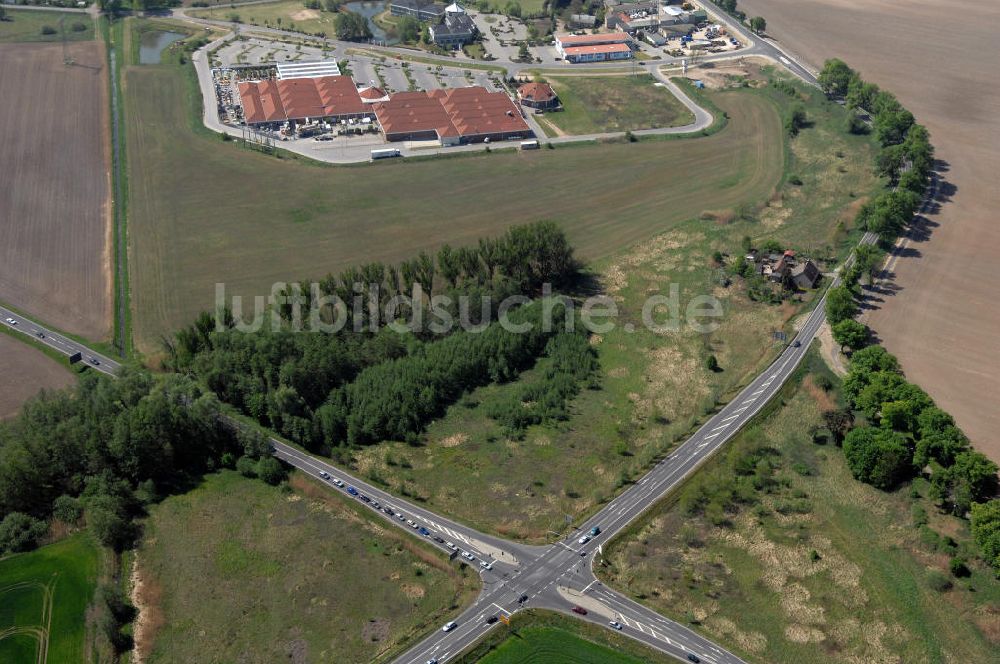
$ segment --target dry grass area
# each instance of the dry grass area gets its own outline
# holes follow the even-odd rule
[[[748,660],[772,663],[941,662],[996,662],[999,642],[1000,584],[986,567],[976,562],[970,579],[952,579],[949,590],[934,589],[930,574],[947,574],[948,555],[943,552],[940,536],[954,537],[960,549],[971,545],[966,522],[937,512],[926,497],[928,484],[918,479],[913,488],[886,494],[852,479],[838,447],[813,443],[809,431],[820,422],[821,411],[837,403],[838,392],[821,390],[813,374],[806,374],[798,384],[788,387],[771,412],[735,440],[693,480],[608,547],[606,564],[598,567],[606,582],[724,643]],[[914,524],[915,505],[932,515],[923,530]],[[834,380],[815,352],[806,365]],[[741,485],[736,501],[730,491]]]
[[[865,77],[892,91],[930,130],[938,157],[945,162],[939,207],[930,215],[906,253],[893,265],[895,294],[887,294],[868,320],[890,352],[898,356],[909,378],[926,389],[941,406],[951,412],[978,448],[1000,462],[1000,412],[993,398],[1000,388],[1000,310],[994,303],[995,266],[1000,262],[1000,226],[996,222],[1000,191],[995,182],[1000,166],[1000,89],[996,84],[996,59],[986,54],[995,53],[1000,4],[970,0],[948,2],[876,0],[815,0],[805,3],[782,0],[740,0],[743,11],[767,17],[768,31],[817,68],[829,57],[841,57]]]
[[[24,403],[43,389],[53,390],[67,387],[74,383],[74,375],[66,364],[60,364],[40,351],[25,344],[5,334],[0,334],[0,375],[3,381],[3,387],[0,391],[0,420],[16,416]]]
[[[477,576],[464,573],[408,535],[369,519],[310,479],[293,473],[288,491],[226,471],[207,477],[201,485],[184,494],[170,497],[151,510],[133,578],[139,582],[134,596],[143,611],[138,622],[137,649],[143,662],[276,662],[371,661],[442,621],[476,591]]]
[[[66,67],[60,44],[0,44],[0,143],[4,160],[0,173],[0,299],[27,311],[53,325],[96,341],[109,336],[111,319],[110,233],[107,84],[103,43],[81,42],[66,46],[76,64]]]

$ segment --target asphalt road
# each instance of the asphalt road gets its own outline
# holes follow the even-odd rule
[[[53,330],[25,316],[0,305],[0,323],[15,331],[23,334],[37,343],[47,346],[69,357],[77,353],[81,353],[81,361],[93,369],[109,375],[114,375],[119,369],[121,365],[116,361],[92,350],[85,345]],[[7,321],[14,320],[14,324]]]

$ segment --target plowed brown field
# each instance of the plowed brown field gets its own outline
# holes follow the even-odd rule
[[[103,44],[96,42],[70,43],[67,50],[76,64],[65,66],[61,44],[0,44],[0,258],[0,299],[67,331],[100,341],[110,334],[111,310],[108,139],[107,80]]]
[[[1000,3],[988,0],[809,0],[740,0],[740,7],[749,14],[765,16],[769,33],[817,68],[829,57],[841,57],[869,79],[890,90],[929,128],[943,166],[940,202],[892,268],[895,283],[868,315],[868,321],[890,351],[899,356],[908,375],[952,413],[980,450],[1000,462],[1000,406],[1000,307],[996,299],[997,270],[1000,265],[1000,186],[1000,88],[997,77],[997,31],[1000,24]]]
[[[74,382],[74,375],[66,365],[61,365],[40,351],[27,345],[5,334],[0,334],[0,375],[3,381],[3,386],[0,390],[0,419],[4,419],[15,415],[26,401],[41,389],[57,389],[69,386]]]

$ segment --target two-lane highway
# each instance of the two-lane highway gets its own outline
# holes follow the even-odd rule
[[[92,350],[85,345],[55,331],[25,316],[0,305],[0,324],[4,325],[10,329],[31,338],[35,342],[49,347],[65,355],[69,358],[79,353],[81,362],[85,363],[93,369],[109,375],[114,375],[119,370],[121,365],[116,361]]]

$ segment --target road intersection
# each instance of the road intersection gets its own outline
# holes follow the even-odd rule
[[[484,584],[478,599],[454,618],[454,629],[434,631],[396,660],[400,664],[452,661],[498,624],[487,620],[493,616],[508,616],[526,607],[556,610],[603,626],[616,620],[623,634],[682,661],[692,655],[709,664],[732,664],[744,661],[706,638],[603,585],[592,572],[601,547],[676,488],[737,433],[778,393],[797,369],[823,321],[825,297],[820,299],[795,336],[774,362],[680,446],[570,534],[547,546],[524,545],[483,533],[382,490],[325,461],[272,437],[274,456],[364,505],[397,527],[412,531],[446,554],[479,569]],[[118,362],[15,311],[0,307],[0,317],[8,327],[69,356],[79,352],[92,368],[112,376],[121,368]],[[733,30],[741,31],[752,43],[741,55],[763,55],[779,61],[809,83],[816,84],[813,74],[785,54],[772,43],[756,39],[727,17],[717,16]],[[589,541],[581,542],[581,534],[598,530]],[[868,232],[860,242],[872,243],[876,238]]]

